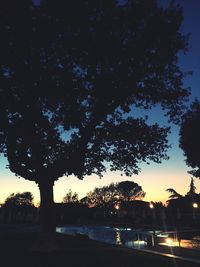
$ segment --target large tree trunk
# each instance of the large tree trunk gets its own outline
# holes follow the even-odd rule
[[[38,239],[36,241],[31,248],[32,251],[47,252],[58,250],[59,246],[57,243],[55,232],[56,228],[54,212],[53,190],[53,187],[54,183],[50,181],[46,180],[45,182],[39,182],[38,184],[40,192],[40,210],[39,217],[41,229],[41,232]]]
[[[50,234],[55,233],[56,228],[55,221],[54,208],[53,191],[53,187],[54,183],[50,181],[44,181],[46,182],[41,182],[37,185],[39,185],[40,195],[40,219],[41,229],[43,233]]]

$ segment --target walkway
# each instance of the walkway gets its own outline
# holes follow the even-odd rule
[[[142,251],[156,255],[159,255],[172,258],[179,259],[189,262],[198,263],[200,264],[200,250],[198,249],[191,249],[179,247],[175,247],[163,245],[158,245],[154,248],[148,249],[136,249],[138,250],[142,250]]]

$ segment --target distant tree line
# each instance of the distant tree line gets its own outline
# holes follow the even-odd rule
[[[150,203],[143,200],[145,193],[140,185],[132,181],[127,181],[116,183],[112,183],[106,186],[96,188],[87,194],[85,198],[79,199],[78,194],[70,189],[65,195],[62,200],[62,203],[55,203],[54,207],[55,211],[55,222],[58,224],[71,223],[115,223],[141,225],[148,225],[152,227],[167,225],[172,226],[193,226],[197,227],[200,222],[200,215],[199,211],[200,205],[200,194],[196,192],[196,188],[192,177],[191,180],[188,192],[184,195],[179,194],[175,189],[171,188],[166,190],[171,194],[165,207],[162,202],[152,202]],[[38,212],[40,207],[36,208],[33,203],[33,195],[29,192],[24,192],[22,193],[12,193],[7,197],[0,210],[0,221],[7,223],[16,223],[27,222],[38,223]]]
[[[1,221],[5,222],[6,223],[10,223],[31,222],[36,222],[38,218],[37,217],[38,212],[36,207],[34,205],[33,200],[33,196],[31,192],[24,192],[22,193],[13,193],[8,196],[5,200],[5,201],[1,206],[1,211],[0,215],[1,217]]]
[[[137,199],[141,199],[145,196],[145,192],[143,190],[141,186],[140,186],[136,183],[132,181],[123,181],[125,182],[113,183],[109,184],[111,185],[104,186],[100,188],[96,188],[92,191],[88,193],[86,197],[83,200],[86,204],[92,207],[104,207],[108,206],[112,207],[114,204],[119,203],[125,201],[129,201]]]

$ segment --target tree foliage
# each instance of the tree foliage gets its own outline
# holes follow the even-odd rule
[[[11,171],[24,178],[38,182],[45,179],[55,180],[64,174],[74,174],[79,177],[89,174],[95,173],[99,175],[106,170],[105,161],[110,162],[111,170],[120,170],[129,175],[138,171],[138,162],[152,160],[159,162],[164,157],[167,146],[166,135],[168,130],[160,127],[156,124],[152,126],[147,125],[143,119],[136,119],[132,117],[125,118],[123,114],[129,112],[131,104],[138,107],[147,108],[157,103],[161,104],[173,119],[180,112],[183,100],[189,92],[182,88],[182,80],[183,74],[177,66],[177,52],[186,49],[186,38],[178,32],[182,19],[181,8],[174,6],[164,10],[158,8],[155,1],[129,1],[123,5],[117,5],[117,1],[103,1],[100,5],[99,1],[71,1],[66,5],[66,1],[41,1],[41,6],[35,6],[28,0],[19,1],[4,1],[1,13],[3,20],[1,50],[1,132],[5,142],[5,150]],[[66,140],[61,138],[64,130]]]
[[[136,183],[132,181],[123,181],[125,182],[113,183],[109,184],[111,185],[101,187],[99,188],[95,188],[91,193],[90,191],[87,195],[87,203],[89,206],[108,207],[112,207],[117,203],[121,202],[125,202],[137,199],[141,199],[145,196],[145,192],[143,191],[141,186],[140,186]]]
[[[33,196],[31,192],[25,192],[21,193],[13,193],[9,195],[6,199],[4,203],[4,207],[8,207],[21,206],[34,206],[33,201]]]
[[[169,199],[174,199],[184,197],[182,195],[177,192],[177,191],[172,188],[169,188],[165,190],[172,195],[169,196]]]
[[[145,119],[136,117],[137,108],[148,109],[158,104],[164,109],[171,120],[176,121],[182,111],[184,102],[189,93],[183,86],[182,81],[184,74],[179,68],[177,62],[178,53],[187,49],[187,37],[181,34],[179,30],[183,19],[181,8],[172,4],[166,10],[157,6],[156,0],[146,1],[129,0],[120,5],[118,1],[77,0],[73,1],[57,0],[41,0],[39,5],[35,5],[33,0],[1,0],[0,21],[1,36],[0,51],[0,148],[8,160],[10,170],[18,176],[34,181],[39,185],[41,197],[41,211],[43,206],[50,211],[53,201],[53,185],[55,180],[64,175],[74,175],[79,178],[93,174],[101,175],[109,167],[113,171],[119,170],[129,176],[139,171],[139,163],[153,161],[159,163],[166,158],[168,128],[161,127],[157,124],[149,125]],[[49,218],[46,212],[43,218]]]
[[[78,195],[75,191],[73,194],[72,190],[69,190],[65,196],[63,198],[62,202],[65,203],[77,203],[78,201]]]
[[[189,192],[188,190],[187,195],[191,196],[189,195],[195,195],[196,193],[196,188],[194,184],[194,180],[195,179],[191,178],[190,186],[189,187]]]
[[[141,186],[140,186],[136,183],[132,181],[125,181],[117,184],[117,187],[120,194],[120,199],[124,201],[128,201],[138,199],[144,198],[145,194],[145,192],[143,191]]]
[[[172,188],[169,188],[165,190],[172,195],[169,196],[169,201],[173,199],[177,199],[186,198],[188,199],[188,196],[190,199],[190,197],[192,198],[198,196],[196,195],[200,195],[196,193],[196,188],[194,184],[194,180],[192,176],[191,181],[189,187],[189,191],[184,195],[179,194],[177,191]]]
[[[112,183],[109,185],[98,188],[97,187],[92,191],[87,194],[87,205],[89,205],[91,207],[106,207],[113,206],[114,203],[118,202],[119,198],[119,195],[117,189],[116,184]]]
[[[186,158],[186,162],[188,166],[192,167],[193,170],[189,173],[191,173],[195,176],[200,178],[200,159],[199,155],[200,147],[200,126],[199,128],[200,122],[200,102],[196,99],[192,104],[189,110],[184,114],[182,124],[180,130],[180,146],[182,149]]]

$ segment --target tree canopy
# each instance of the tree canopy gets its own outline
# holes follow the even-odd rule
[[[22,193],[13,193],[9,195],[6,199],[4,203],[4,207],[22,206],[34,206],[33,201],[33,196],[31,192],[24,192]]]
[[[198,195],[200,194],[196,193],[196,188],[194,184],[194,180],[192,176],[191,181],[189,187],[189,191],[184,195],[179,194],[175,189],[171,188],[166,189],[167,192],[171,194],[169,197],[168,203],[171,200],[176,199],[185,198],[189,199],[187,198],[192,198],[197,196]]]
[[[139,165],[142,161],[146,162],[153,161],[158,163],[167,158],[166,153],[168,147],[167,138],[168,129],[157,124],[149,125],[146,120],[137,116],[137,108],[148,109],[158,104],[164,109],[170,120],[177,121],[189,93],[183,86],[182,80],[184,76],[177,63],[177,54],[187,50],[187,38],[179,30],[183,19],[181,7],[172,4],[166,9],[159,8],[156,0],[145,1],[129,0],[119,5],[119,1],[77,0],[72,1],[58,0],[41,0],[39,5],[35,5],[33,0],[1,0],[0,19],[0,29],[1,36],[0,49],[0,148],[8,160],[10,170],[18,176],[34,181],[39,185],[41,197],[41,206],[50,207],[53,202],[53,185],[55,180],[64,175],[74,175],[79,178],[93,174],[101,175],[108,169],[114,171],[118,170],[127,175],[137,174],[140,169]]]
[[[138,199],[144,198],[145,194],[145,192],[143,191],[141,186],[140,186],[136,183],[132,181],[124,181],[117,184],[117,186],[118,190],[120,194],[120,199],[124,201],[128,201]]]
[[[1,29],[1,135],[11,171],[24,178],[38,182],[45,177],[55,180],[64,174],[68,175],[73,174],[80,177],[94,173],[99,175],[106,170],[105,161],[109,161],[111,170],[119,170],[129,175],[138,172],[138,162],[152,160],[159,162],[164,158],[167,145],[166,137],[167,129],[161,128],[156,124],[151,126],[147,125],[145,120],[123,115],[130,111],[130,105],[146,108],[158,103],[167,110],[171,118],[175,118],[181,110],[182,102],[189,93],[182,86],[183,73],[179,69],[177,65],[177,52],[186,50],[186,38],[178,31],[182,21],[181,9],[175,6],[171,6],[165,10],[157,7],[156,1],[128,1],[123,5],[118,5],[116,1],[78,1],[69,1],[66,7],[66,1],[42,0],[40,6],[34,6],[32,2],[27,0],[15,1],[9,0],[2,3],[1,13],[2,18]]]
[[[98,188],[96,188],[92,191],[87,194],[87,203],[89,206],[104,207],[113,207],[115,203],[123,202],[127,202],[132,200],[139,199],[143,198],[145,196],[145,192],[143,190],[141,186],[140,186],[136,183],[132,181],[123,181],[125,182],[113,183],[109,185]]]
[[[188,166],[192,167],[193,170],[190,173],[199,178],[200,178],[200,159],[199,155],[200,147],[200,126],[199,128],[200,122],[200,102],[196,99],[192,104],[189,110],[184,114],[182,124],[180,130],[180,146],[182,149],[186,158],[186,162]]]
[[[116,184],[112,183],[109,185],[105,186],[97,188],[97,187],[92,191],[87,194],[85,202],[88,206],[93,207],[108,207],[112,206],[117,202],[119,201],[119,196]]]
[[[192,177],[191,180],[189,190],[187,193],[188,196],[193,195],[197,194],[196,193],[196,188],[194,184],[194,180]]]
[[[166,189],[166,191],[171,194],[169,197],[169,199],[175,199],[183,197],[182,195],[178,193],[175,189],[171,188]]]
[[[65,203],[78,203],[78,195],[75,191],[73,194],[72,190],[69,190],[63,198],[62,202]]]

